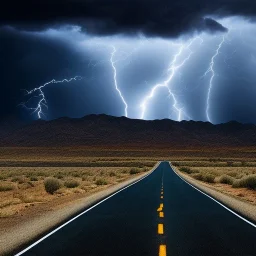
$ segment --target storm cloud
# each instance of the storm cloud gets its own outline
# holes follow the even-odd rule
[[[116,47],[115,60],[117,83],[128,104],[128,116],[132,118],[141,118],[142,102],[156,84],[162,83],[167,79],[169,66],[183,44],[184,48],[176,63],[180,64],[189,56],[189,60],[175,74],[170,84],[177,103],[164,87],[159,88],[153,98],[148,101],[144,119],[167,118],[178,120],[174,105],[182,111],[181,119],[206,120],[206,101],[212,74],[211,72],[204,76],[224,36],[226,40],[214,62],[214,73],[213,86],[209,100],[211,120],[215,123],[237,120],[243,122],[255,122],[256,108],[254,101],[256,76],[255,71],[256,56],[255,39],[256,28],[254,23],[256,8],[256,2],[247,0],[217,0],[213,1],[193,0],[166,1],[146,0],[121,0],[117,1],[103,0],[90,1],[74,0],[64,1],[46,1],[38,3],[34,1],[9,1],[0,5],[0,75],[1,79],[0,114],[1,119],[14,115],[27,119],[36,119],[38,115],[31,109],[22,108],[20,103],[25,102],[29,108],[35,108],[38,101],[38,95],[33,95],[31,101],[23,89],[30,90],[54,79],[60,80],[81,75],[84,79],[72,83],[56,84],[47,87],[44,91],[48,107],[45,111],[45,119],[49,120],[63,116],[78,117],[93,113],[103,113],[119,116],[124,115],[124,105],[115,87],[113,70],[110,60],[114,45]],[[198,38],[187,48],[194,38]]]
[[[197,0],[161,0],[78,0],[69,0],[63,1],[57,0],[33,1],[26,1],[8,1],[3,4],[0,9],[0,24],[10,24],[27,29],[36,30],[66,24],[72,24],[81,26],[87,33],[99,35],[128,34],[136,34],[141,33],[148,37],[152,37],[156,36],[163,37],[176,37],[185,33],[192,33],[204,31],[213,32],[227,30],[214,19],[216,18],[238,15],[254,18],[256,11],[256,2],[253,0],[217,0],[213,1]]]

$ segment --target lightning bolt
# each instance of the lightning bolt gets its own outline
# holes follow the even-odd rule
[[[117,50],[115,46],[112,46],[112,49],[110,61],[113,71],[113,76],[114,84],[115,88],[119,95],[125,107],[125,117],[128,117],[128,105],[125,100],[118,86],[117,77],[117,70],[115,65],[117,61],[114,60],[116,52],[117,52]]]
[[[177,114],[177,121],[181,121],[182,117],[182,113],[183,113],[188,117],[183,111],[183,108],[179,108],[178,105],[178,101],[174,93],[171,89],[169,85],[175,75],[179,69],[185,65],[185,64],[190,58],[193,53],[190,48],[190,47],[194,42],[195,40],[200,39],[202,45],[203,41],[201,37],[196,37],[191,40],[190,40],[188,44],[178,44],[179,48],[178,52],[174,55],[173,59],[170,64],[169,68],[167,69],[167,73],[169,73],[169,75],[166,80],[162,83],[160,84],[156,84],[151,90],[149,94],[145,97],[140,106],[141,106],[142,111],[141,112],[141,119],[144,119],[148,101],[152,98],[153,98],[156,90],[161,87],[165,87],[167,90],[169,95],[172,99],[173,100],[173,104],[172,106],[175,111]],[[178,59],[183,53],[186,49],[190,50],[188,55],[181,63],[177,64]]]
[[[26,91],[26,95],[33,95],[34,93],[38,93],[38,95],[32,96],[27,102],[19,104],[21,105],[27,109],[32,110],[34,111],[31,113],[37,113],[38,118],[40,119],[45,115],[43,111],[44,108],[48,109],[47,101],[43,90],[45,87],[51,84],[66,83],[70,83],[70,82],[79,80],[84,79],[80,76],[76,76],[74,77],[69,79],[57,80],[54,79],[44,84],[29,91],[28,90],[24,90]],[[37,107],[28,107],[27,105],[32,98],[39,98],[39,100],[36,106]]]
[[[211,93],[213,86],[213,81],[216,75],[214,69],[215,64],[215,60],[218,56],[222,47],[225,42],[225,36],[223,36],[221,42],[219,43],[214,55],[212,56],[209,67],[202,77],[206,77],[207,75],[207,74],[211,73],[211,77],[209,83],[208,91],[207,94],[206,111],[206,116],[208,121],[212,123],[209,112],[210,108],[210,101]]]

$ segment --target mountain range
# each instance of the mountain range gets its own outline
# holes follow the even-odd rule
[[[28,124],[20,124],[15,127],[14,122],[7,122],[0,124],[0,146],[40,146],[44,147],[63,146],[122,146],[148,147],[152,146],[159,147],[181,147],[186,148],[198,146],[209,146],[213,147],[226,146],[256,146],[256,126],[253,124],[242,124],[234,121],[222,124],[214,125],[208,122],[194,121],[184,121],[178,122],[168,119],[156,120],[150,121],[111,116],[100,114],[102,115],[89,115],[82,118],[67,118],[65,117],[49,121],[38,120]]]

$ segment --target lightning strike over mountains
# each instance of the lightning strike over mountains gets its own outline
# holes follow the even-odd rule
[[[214,55],[212,56],[209,67],[203,76],[204,77],[208,76],[206,75],[210,73],[211,73],[207,95],[206,106],[206,113],[207,121],[212,122],[209,111],[210,109],[210,103],[211,93],[213,88],[213,84],[214,78],[216,74],[214,68],[216,59],[219,54],[222,47],[225,42],[225,36],[222,36],[222,39],[220,43],[219,43]]]
[[[176,95],[170,87],[170,83],[178,70],[186,64],[186,63],[190,58],[193,53],[190,48],[190,47],[194,42],[195,40],[200,39],[202,45],[203,39],[199,37],[196,37],[191,40],[190,40],[188,44],[178,44],[179,48],[178,52],[174,55],[173,59],[170,64],[169,69],[168,67],[167,72],[169,72],[169,76],[167,78],[163,83],[159,84],[157,84],[152,88],[150,93],[145,97],[140,106],[141,106],[142,110],[140,119],[144,119],[147,106],[149,100],[154,97],[155,92],[158,88],[163,87],[167,88],[168,93],[170,97],[171,97],[173,101],[173,105],[172,106],[175,111],[177,114],[177,120],[180,121],[182,120],[182,114],[186,115],[188,118],[188,115],[184,113],[183,108],[180,108],[179,105]],[[184,50],[188,50],[189,52],[188,54],[181,63],[177,64],[179,57],[183,54]]]
[[[37,87],[29,91],[26,90],[26,95],[32,95],[32,97],[26,102],[21,104],[24,108],[34,111],[31,113],[37,113],[38,118],[41,119],[43,115],[44,117],[45,115],[42,108],[44,108],[48,109],[47,101],[45,97],[45,95],[43,89],[47,86],[51,84],[66,83],[70,83],[70,82],[79,80],[84,79],[80,76],[76,76],[74,77],[69,79],[57,80],[54,79],[46,83],[39,87]],[[36,107],[28,107],[27,105],[32,98],[39,98],[39,100]],[[33,95],[34,93],[38,93],[37,95]]]
[[[115,46],[112,46],[112,51],[110,60],[113,71],[114,77],[113,76],[114,82],[114,84],[115,88],[119,95],[125,107],[124,114],[125,112],[125,117],[128,117],[128,105],[125,100],[118,86],[117,77],[117,72],[115,64],[117,61],[114,60],[115,56],[115,55],[117,51]]]
[[[51,120],[62,116],[81,117],[88,114],[101,113],[132,118],[147,119],[151,117],[156,118],[170,118],[177,121],[188,120],[197,120],[217,123],[232,120],[243,122],[254,122],[252,112],[256,110],[253,105],[253,94],[249,92],[254,88],[256,76],[253,70],[256,56],[254,32],[256,28],[253,24],[238,17],[217,20],[226,30],[211,33],[211,31],[196,31],[193,37],[188,37],[192,34],[183,34],[179,38],[171,37],[148,37],[140,34],[97,35],[90,35],[81,29],[74,29],[68,27],[36,32],[20,32],[23,36],[31,39],[31,44],[36,43],[32,39],[36,37],[38,41],[51,40],[57,44],[58,40],[63,43],[63,50],[67,54],[60,58],[53,56],[53,68],[59,67],[56,71],[57,75],[60,68],[73,70],[82,76],[59,80],[54,79],[36,88],[30,82],[39,78],[29,80],[21,77],[16,86],[21,90],[20,81],[25,81],[29,84],[25,87],[34,89],[26,91],[27,98],[21,105],[33,113],[33,118],[39,119],[44,118]],[[67,99],[65,90],[58,95],[58,99],[54,102],[56,90],[50,90],[58,83],[67,83],[81,79],[85,77],[86,94],[80,92],[80,86],[72,88],[72,95]],[[28,71],[34,66],[33,58],[42,58],[50,51],[46,48],[45,52],[30,52],[18,65],[29,65]],[[53,71],[48,75],[47,63],[43,59],[35,69],[44,69],[47,76],[51,76]],[[248,101],[244,105],[242,98],[237,95],[243,93]],[[55,111],[47,110],[49,106],[57,106]],[[78,97],[79,101],[72,105],[73,97]],[[65,100],[71,105],[61,107]],[[235,97],[226,98],[231,92]],[[114,103],[108,103],[114,96]],[[46,46],[42,43],[42,50]],[[146,85],[142,81],[149,81]],[[12,105],[17,106],[17,101]],[[163,95],[165,100],[161,102]],[[250,111],[246,111],[249,107]]]

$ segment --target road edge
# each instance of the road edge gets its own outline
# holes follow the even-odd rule
[[[222,193],[218,191],[200,184],[191,178],[188,178],[188,177],[177,172],[176,168],[169,162],[170,165],[175,174],[181,179],[189,185],[214,201],[235,215],[255,228],[256,228],[256,212],[255,214],[251,213],[256,210],[251,208],[255,207],[254,206],[247,203],[239,200],[226,194]]]
[[[115,185],[105,190],[100,191],[96,193],[82,199],[79,199],[79,206],[73,205],[69,212],[61,215],[61,210],[59,215],[54,222],[48,223],[44,227],[40,227],[40,231],[36,232],[36,231],[32,229],[31,234],[25,237],[22,234],[22,230],[17,229],[17,234],[19,234],[19,239],[10,242],[5,239],[4,243],[6,244],[5,248],[1,248],[0,254],[6,256],[13,255],[17,256],[21,255],[37,244],[39,243],[54,233],[74,220],[92,209],[110,198],[116,194],[137,183],[147,177],[155,171],[161,162],[159,160],[155,165],[150,171]],[[23,227],[23,231],[25,228],[29,233],[29,223],[26,223],[28,227],[27,228],[25,224]],[[58,215],[58,212],[55,211],[49,214]],[[38,219],[34,220],[36,225],[37,220]],[[24,239],[21,241],[21,237]]]

